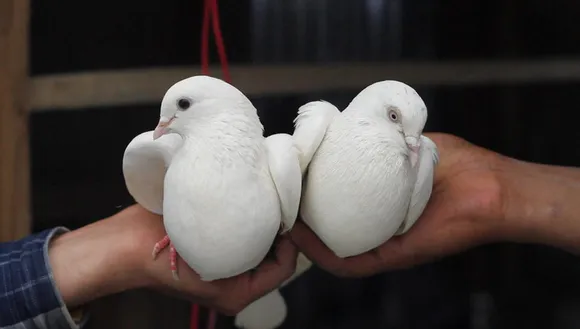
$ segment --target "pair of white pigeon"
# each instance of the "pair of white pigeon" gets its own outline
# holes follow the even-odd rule
[[[328,102],[317,101],[304,104],[298,111],[293,135],[277,134],[265,138],[256,109],[248,98],[233,86],[221,80],[206,76],[194,76],[178,82],[169,88],[162,101],[160,119],[155,130],[139,134],[128,145],[123,158],[123,171],[128,191],[140,205],[152,212],[162,215],[167,236],[154,247],[153,257],[169,243],[172,269],[176,278],[175,258],[177,253],[205,282],[234,276],[257,267],[267,254],[276,236],[292,229],[299,211],[303,220],[338,257],[347,257],[363,253],[379,246],[395,235],[405,233],[422,213],[431,195],[434,169],[438,161],[436,144],[421,134],[427,119],[427,107],[415,90],[403,83],[389,80],[375,83],[362,90],[342,112]],[[271,329],[281,324],[286,315],[286,306],[279,291],[275,290],[250,305],[236,316],[236,326],[249,329]],[[308,269],[312,263],[301,254],[296,272],[285,284]]]

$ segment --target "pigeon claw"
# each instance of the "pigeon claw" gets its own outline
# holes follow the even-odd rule
[[[172,273],[174,280],[179,280],[179,277],[177,271],[177,253],[175,248],[173,244],[171,242],[170,245],[170,265]]]
[[[152,253],[152,258],[155,260],[158,254],[170,244],[170,239],[168,235],[165,235],[162,239],[155,244]]]
[[[174,280],[179,280],[177,268],[177,252],[174,246],[171,242],[169,237],[166,235],[159,241],[155,244],[152,253],[152,258],[155,260],[158,254],[163,250],[169,246],[169,250],[170,266],[172,274]]]

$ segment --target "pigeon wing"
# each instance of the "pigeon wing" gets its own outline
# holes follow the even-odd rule
[[[434,171],[439,161],[439,154],[436,145],[432,140],[425,136],[421,136],[421,147],[418,162],[417,177],[406,218],[396,235],[404,234],[410,229],[420,216],[425,208],[430,198],[432,192],[434,176]]]
[[[128,145],[125,150],[123,158],[123,173],[127,189],[136,202],[151,212],[161,215],[163,214],[163,194],[165,173],[175,152],[182,144],[182,137],[176,134],[171,134],[165,135],[155,141],[153,138],[153,131],[149,131],[136,136]]]

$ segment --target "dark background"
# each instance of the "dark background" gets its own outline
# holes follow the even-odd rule
[[[230,63],[286,63],[343,61],[454,60],[536,59],[580,56],[580,2],[575,0],[479,1],[451,0],[319,0],[273,1],[225,0],[220,2],[222,26]],[[419,329],[454,328],[555,328],[580,328],[580,263],[577,258],[549,247],[501,244],[485,246],[430,264],[360,280],[338,279],[315,268],[283,289],[290,311],[283,328],[415,328]],[[195,0],[88,1],[62,0],[56,2],[33,0],[31,31],[31,70],[33,75],[77,71],[199,64],[199,49],[202,3]],[[60,225],[75,228],[105,217],[132,203],[124,185],[120,163],[125,146],[136,134],[155,127],[159,103],[144,105],[35,113],[31,119],[31,134],[34,230]],[[467,86],[415,86],[429,107],[430,115],[426,130],[453,133],[480,145],[517,158],[546,163],[578,166],[580,162],[580,136],[575,118],[580,104],[579,82],[544,82],[531,84]],[[104,298],[93,304],[91,328],[188,328],[189,304],[144,290]],[[290,132],[297,107],[310,100],[324,98],[343,108],[358,91],[253,98],[268,133]],[[230,328],[232,318],[220,317],[219,328]]]

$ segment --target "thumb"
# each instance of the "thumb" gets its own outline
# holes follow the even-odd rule
[[[292,276],[296,267],[298,252],[296,247],[288,237],[283,237],[278,244],[276,252],[276,261],[265,262],[258,267],[251,275],[249,284],[250,296],[262,296],[277,288],[285,281]]]

